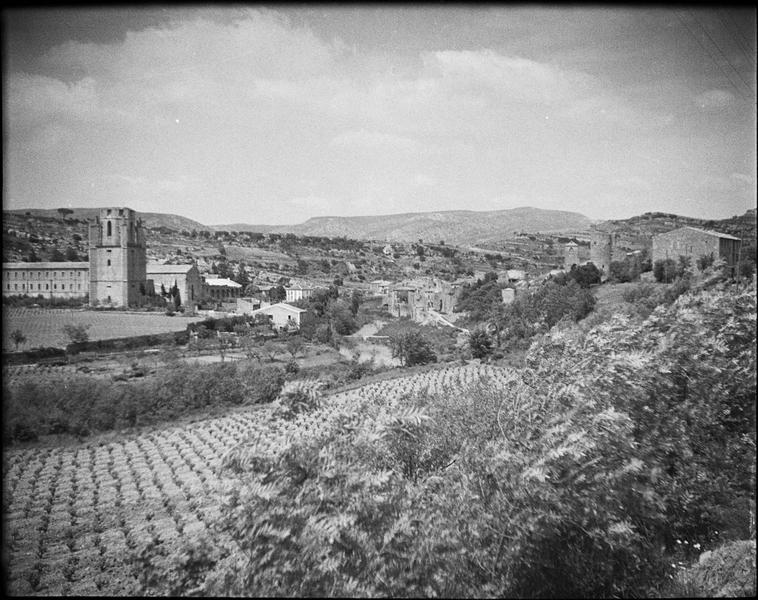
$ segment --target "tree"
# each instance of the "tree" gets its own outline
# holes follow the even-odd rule
[[[697,265],[698,269],[702,271],[714,264],[715,259],[714,254],[710,253],[711,254],[700,256],[697,260]]]
[[[653,266],[653,271],[656,281],[661,282],[669,283],[674,280],[677,275],[677,263],[672,259],[669,258],[665,259],[656,260]]]
[[[66,250],[65,257],[67,261],[71,261],[74,262],[79,261],[79,256],[77,252],[73,247],[69,246]]]
[[[266,341],[261,348],[264,354],[268,357],[270,362],[274,362],[277,354],[279,352],[279,348],[274,342],[270,341]]]
[[[392,353],[393,358],[399,358],[402,366],[413,366],[432,362],[436,362],[437,358],[429,341],[424,338],[420,332],[412,330],[401,333],[391,339]]]
[[[66,216],[75,212],[71,209],[67,208],[58,208],[57,211],[62,217],[64,221],[66,220]]]
[[[18,345],[26,343],[26,338],[20,329],[15,329],[11,334],[11,339],[15,344],[16,349],[18,352]]]
[[[66,260],[65,256],[63,255],[57,247],[54,247],[50,255],[50,261],[55,262],[65,262]]]
[[[273,303],[283,302],[286,298],[286,289],[281,285],[272,287],[269,291],[269,300]]]
[[[601,279],[601,274],[598,268],[592,263],[587,263],[587,264],[571,268],[569,275],[570,278],[575,280],[581,288],[588,288],[594,284],[600,283]],[[613,268],[613,263],[611,263],[611,268]]]
[[[162,283],[161,282],[160,295],[165,298],[168,294],[166,290],[165,285]]]
[[[302,352],[304,348],[304,343],[301,337],[295,336],[290,338],[287,342],[287,351],[291,354],[294,359],[298,353]]]
[[[27,260],[29,262],[39,262],[40,260],[34,249],[32,248],[29,253]]]
[[[235,275],[234,280],[245,288],[251,283],[250,278],[247,272],[245,263],[240,261]]]
[[[357,330],[358,326],[353,316],[351,305],[348,305],[342,298],[331,302],[327,311],[330,323],[335,333],[342,335],[349,335]]]
[[[63,326],[62,330],[69,338],[72,343],[81,343],[89,341],[89,336],[87,332],[91,324],[75,324],[71,323]]]
[[[473,358],[483,359],[490,355],[493,349],[491,339],[487,332],[483,329],[477,329],[471,332],[469,339],[469,345]]]

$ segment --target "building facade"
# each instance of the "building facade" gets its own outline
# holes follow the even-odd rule
[[[573,265],[579,266],[580,263],[578,246],[575,242],[571,241],[564,246],[564,269],[568,271]]]
[[[191,306],[203,300],[203,280],[196,265],[192,264],[186,264],[172,265],[151,263],[147,265],[146,272],[148,283],[148,288],[152,285],[153,290],[159,294],[162,285],[167,292],[175,285],[179,288],[181,303],[187,306]]]
[[[94,222],[89,224],[89,299],[91,305],[104,304],[124,307],[137,304],[146,292],[146,244],[141,221],[133,210],[128,208],[103,208]]]
[[[310,287],[304,286],[292,286],[285,289],[286,296],[285,301],[288,302],[293,302],[298,300],[310,298],[313,294],[314,289]]]
[[[89,262],[11,262],[2,264],[3,273],[2,284],[3,296],[21,296],[26,295],[34,297],[41,296],[47,299],[87,298],[89,294]]]
[[[221,302],[228,301],[235,301],[237,297],[241,296],[242,290],[242,285],[236,282],[226,278],[206,278],[203,285],[203,293],[206,300]]]
[[[659,260],[672,259],[677,261],[680,255],[690,258],[694,267],[700,257],[712,255],[714,259],[724,259],[732,277],[736,274],[741,243],[740,239],[730,235],[686,226],[654,236],[653,241],[652,259],[654,263]]]
[[[307,310],[292,306],[285,303],[278,303],[253,311],[251,314],[255,316],[259,314],[269,316],[273,325],[278,329],[284,329],[291,330],[300,328],[309,318],[310,314]]]

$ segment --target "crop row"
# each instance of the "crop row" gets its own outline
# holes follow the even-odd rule
[[[130,560],[148,541],[171,548],[208,527],[217,515],[224,472],[219,468],[225,455],[233,448],[254,445],[257,452],[276,453],[289,438],[315,435],[347,409],[368,399],[391,409],[408,393],[442,390],[465,386],[485,378],[490,386],[506,386],[512,378],[512,371],[485,365],[470,365],[444,368],[415,374],[409,377],[380,381],[326,398],[318,411],[301,414],[292,422],[276,418],[273,410],[254,408],[195,423],[122,436],[114,440],[51,448],[33,447],[5,452],[3,463],[3,510],[7,535],[3,541],[8,562],[8,590],[14,594],[135,594],[141,591],[137,573],[130,565]]]

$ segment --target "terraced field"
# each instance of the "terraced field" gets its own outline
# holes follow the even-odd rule
[[[340,410],[362,399],[370,399],[391,408],[400,404],[405,394],[425,391],[441,392],[485,381],[489,388],[502,389],[511,384],[516,373],[504,368],[473,364],[465,366],[446,366],[408,376],[376,382],[327,397],[321,409],[289,421],[277,420],[271,407],[241,409],[225,416],[187,424],[62,447],[5,449],[3,463],[4,554],[7,558],[8,591],[12,594],[51,595],[125,595],[142,593],[138,572],[131,564],[131,558],[150,540],[173,548],[209,526],[217,514],[225,476],[220,466],[223,456],[243,442],[265,453],[275,453],[290,436],[316,435]]]

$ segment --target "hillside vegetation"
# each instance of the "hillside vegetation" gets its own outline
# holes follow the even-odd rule
[[[247,595],[541,597],[647,596],[668,593],[683,539],[692,549],[711,549],[730,539],[749,537],[750,508],[755,499],[756,285],[728,285],[711,277],[671,303],[658,306],[648,317],[617,315],[584,333],[579,326],[550,333],[532,344],[523,370],[509,374],[506,385],[405,385],[406,395],[355,392],[347,403],[321,398],[314,389],[294,390],[285,405],[299,410],[281,412],[287,441],[275,444],[259,430],[225,458],[230,484],[211,534],[197,538],[190,548],[172,555],[152,546],[141,557],[151,586],[162,592]]]

